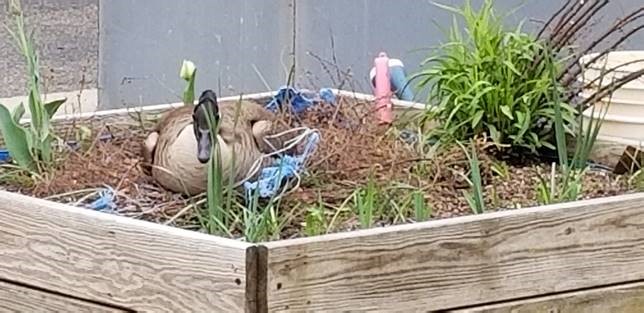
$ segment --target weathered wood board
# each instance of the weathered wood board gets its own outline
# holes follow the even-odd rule
[[[644,311],[644,282],[634,283],[567,293],[544,297],[540,297],[521,301],[516,301],[481,307],[458,310],[450,310],[448,313],[551,313],[639,313]]]
[[[644,279],[644,193],[634,194],[554,205],[455,218],[408,225],[265,243],[267,250],[267,296],[266,303],[269,312],[297,311],[320,312],[334,312],[346,310],[370,310],[408,312],[449,309],[622,282]]]
[[[63,312],[86,313],[124,313],[129,311],[96,304],[66,297],[50,293],[0,281],[0,312],[28,312],[32,313],[47,312]]]
[[[246,289],[253,290],[255,279],[247,280],[247,262],[254,267],[254,260],[247,260],[247,250],[255,249],[252,245],[199,233],[70,206],[7,192],[0,191],[0,280],[18,282],[80,298],[146,312],[243,312],[253,305],[254,299],[246,299]]]

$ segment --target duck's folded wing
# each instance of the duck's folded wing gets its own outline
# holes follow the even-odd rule
[[[159,133],[155,131],[150,133],[146,138],[140,145],[140,152],[142,156],[143,160],[143,165],[142,167],[144,172],[149,175],[151,174],[150,167],[154,162],[154,155],[159,137]]]
[[[275,121],[261,121],[254,124],[252,130],[255,141],[260,151],[265,154],[271,153],[285,149],[289,145],[291,140],[301,134],[297,131],[286,132],[291,129],[291,128]],[[281,152],[283,153],[293,153],[297,150],[297,146],[295,145]]]

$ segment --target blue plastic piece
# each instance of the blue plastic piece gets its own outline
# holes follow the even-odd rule
[[[329,88],[321,88],[319,92],[319,97],[325,102],[329,104],[334,104],[336,99],[335,95],[331,89]]]
[[[260,178],[254,182],[247,181],[243,183],[247,194],[247,199],[252,199],[253,192],[257,189],[259,189],[259,197],[269,197],[275,195],[280,187],[282,182],[286,179],[292,177],[302,169],[302,165],[311,154],[317,145],[320,139],[318,133],[312,132],[309,136],[303,153],[298,156],[283,155],[275,166],[264,167],[260,173]]]
[[[390,59],[388,70],[390,79],[391,88],[390,90],[395,93],[396,97],[401,100],[412,101],[414,97],[413,93],[406,77],[407,76],[404,69],[404,66],[400,60],[396,59]],[[370,72],[371,85],[375,88],[375,67],[373,67]]]
[[[284,180],[293,177],[302,170],[303,164],[306,160],[313,152],[320,139],[319,134],[313,131],[306,139],[306,144],[303,152],[299,155],[282,155],[273,166],[264,167],[261,171],[259,177],[256,181],[247,181],[243,183],[246,190],[247,200],[252,199],[253,193],[258,189],[258,195],[263,198],[272,196],[276,194]],[[276,94],[266,105],[267,109],[274,111],[281,106],[287,103],[291,103],[292,111],[296,114],[303,112],[311,106],[321,103],[334,104],[336,100],[335,93],[329,88],[323,88],[317,93],[305,90],[298,90],[293,87],[285,86],[280,88]]]
[[[107,210],[110,211],[114,210],[116,206],[113,201],[115,197],[115,193],[112,187],[108,186],[99,192],[99,197],[89,205],[89,208],[94,210],[101,211]]]
[[[10,157],[9,151],[5,149],[0,149],[0,163],[5,163],[9,161]]]
[[[390,79],[392,88],[392,91],[396,91],[396,95],[399,99],[407,101],[412,101],[414,97],[413,93],[410,88],[407,81],[405,72],[402,66],[393,66],[389,68]]]
[[[311,106],[320,102],[325,102],[331,104],[335,103],[335,96],[329,88],[322,88],[317,94],[306,90],[299,91],[293,87],[287,86],[283,86],[278,90],[276,95],[267,103],[266,108],[272,111],[276,111],[280,107],[289,102],[294,113],[298,114],[304,111]]]

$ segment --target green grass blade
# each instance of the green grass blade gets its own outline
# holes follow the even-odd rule
[[[429,217],[430,211],[429,213],[428,207],[425,202],[424,196],[422,192],[418,191],[412,194],[412,198],[414,209],[415,215],[415,219],[417,222],[426,221]]]
[[[473,185],[475,201],[478,213],[482,213],[485,211],[485,207],[483,194],[482,181],[480,170],[478,157],[476,152],[474,143],[472,140],[471,147],[472,156],[470,160],[471,176]]]
[[[550,51],[546,51],[545,61],[549,64],[548,68],[550,77],[553,87],[551,90],[551,100],[553,104],[555,114],[554,118],[555,126],[555,134],[558,154],[560,163],[566,173],[568,167],[568,158],[566,140],[566,133],[564,129],[561,106],[562,106],[560,96],[556,86],[558,86],[557,77],[555,71],[555,69]]]

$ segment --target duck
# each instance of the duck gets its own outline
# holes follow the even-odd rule
[[[236,184],[257,177],[260,168],[272,162],[271,158],[262,157],[281,148],[283,143],[278,140],[267,140],[270,134],[276,130],[277,115],[268,110],[257,101],[243,99],[239,100],[218,101],[216,93],[209,88],[201,93],[197,105],[186,105],[172,109],[164,114],[157,123],[151,133],[147,135],[141,146],[145,173],[153,177],[156,182],[167,190],[192,196],[204,192],[207,187],[207,165],[210,158],[212,147],[208,117],[208,110],[213,113],[214,122],[218,123],[217,144],[221,161],[224,184],[228,184],[228,178],[232,177]]]

